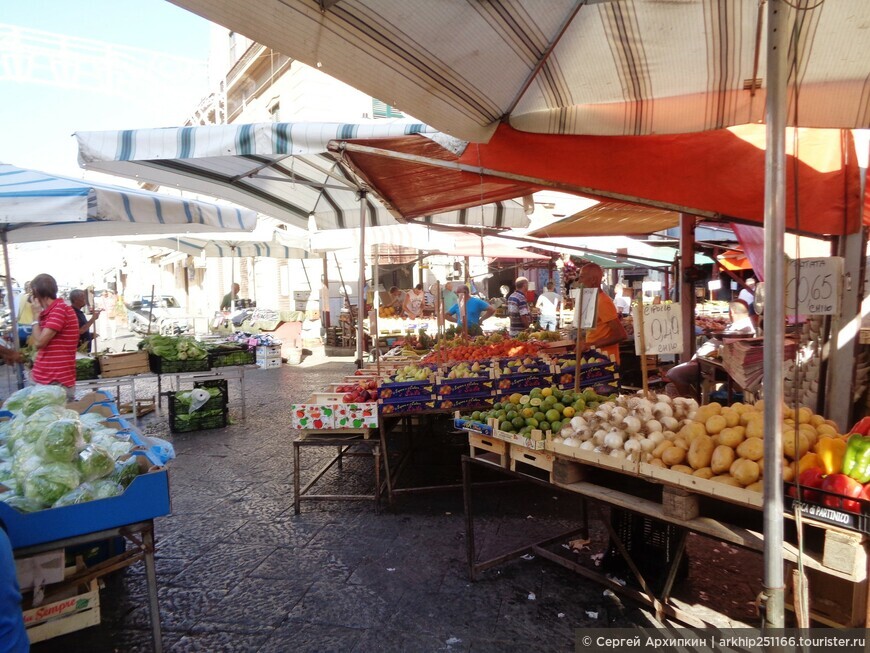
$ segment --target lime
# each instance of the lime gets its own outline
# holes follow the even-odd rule
[[[559,420],[561,416],[561,412],[554,409],[550,409],[545,413],[547,421],[551,422]]]
[[[543,402],[541,398],[539,397],[533,397],[530,401],[530,405],[536,407],[541,406]]]
[[[521,405],[525,405],[529,404],[530,400],[530,396],[526,395],[522,395],[524,396],[521,396],[519,402]]]
[[[587,404],[587,408],[594,410],[598,408],[599,404],[599,402],[595,401],[593,401]]]
[[[532,418],[528,418],[525,420],[526,426],[527,426],[531,428],[537,428],[539,424],[539,420]]]
[[[514,427],[519,429],[525,426],[525,419],[521,417],[517,416],[518,417],[514,417],[511,421]]]
[[[511,403],[516,404],[520,403],[522,396],[520,393],[514,393],[510,395],[509,399]]]
[[[475,411],[471,414],[470,419],[473,421],[477,421],[477,422],[481,421],[482,416],[480,411]]]
[[[563,427],[563,423],[561,421],[557,420],[558,421],[552,421],[550,425],[551,430],[555,433],[559,433]]]
[[[539,411],[533,415],[533,418],[541,422],[546,420],[546,416],[543,412]]]
[[[561,399],[561,403],[563,403],[566,405],[572,404],[577,399],[572,391],[565,391]]]
[[[550,430],[550,425],[549,423],[545,421],[541,421],[538,426],[539,430],[546,431]]]
[[[586,404],[584,400],[580,399],[573,403],[573,407],[576,413],[581,413],[586,410]]]
[[[507,431],[512,430],[512,425],[510,421],[505,420],[500,422],[499,428],[504,431]]]
[[[556,402],[552,407],[553,409],[559,411],[561,414],[564,409],[565,409],[565,405],[559,402]]]
[[[546,388],[541,389],[540,394],[544,397],[550,397],[553,393],[553,389],[549,387],[544,387]]]
[[[508,420],[512,420],[518,417],[518,413],[514,410],[510,410],[510,411],[506,413],[505,419]]]
[[[520,414],[525,418],[529,418],[533,417],[535,411],[531,408],[526,407],[522,410]]]
[[[555,405],[557,401],[555,397],[551,395],[551,396],[546,397],[543,401],[543,405],[547,407],[551,407]]]
[[[557,400],[561,400],[563,396],[563,392],[560,388],[555,387],[552,392],[553,394],[557,399]]]
[[[531,428],[529,427],[523,427],[518,433],[521,435],[528,436],[531,432]]]
[[[530,391],[530,392],[529,396],[534,399],[534,398],[538,398],[542,396],[542,392],[540,388],[535,388]]]
[[[502,409],[503,408],[503,404],[501,402],[497,402],[493,405],[493,409],[497,411]]]

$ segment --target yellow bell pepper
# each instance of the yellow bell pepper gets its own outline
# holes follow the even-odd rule
[[[823,464],[818,454],[813,452],[809,452],[803,455],[798,462],[798,468],[797,473],[798,475],[802,474],[805,470],[813,468],[823,468]]]
[[[842,471],[843,461],[846,450],[846,441],[839,438],[823,437],[817,441],[815,449],[822,467],[826,475],[839,473]]]

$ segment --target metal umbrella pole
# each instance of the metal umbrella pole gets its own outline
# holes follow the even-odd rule
[[[365,269],[366,265],[365,258],[365,233],[366,211],[366,199],[367,191],[361,188],[360,193],[360,232],[359,255],[359,269],[358,292],[359,296],[358,305],[357,328],[357,367],[361,369],[363,365],[364,345],[363,317],[365,310]]]
[[[18,316],[15,307],[11,274],[11,268],[9,260],[8,241],[8,236],[7,229],[3,228],[0,232],[0,240],[2,240],[2,244],[6,277],[5,282],[7,297],[7,301],[10,307],[10,316],[12,328],[12,348],[14,352],[20,350]],[[16,378],[18,389],[24,388],[24,381],[23,364],[16,364]]]
[[[764,340],[763,359],[764,401],[764,503],[763,524],[764,540],[763,625],[767,628],[781,628],[784,624],[784,570],[782,553],[783,541],[783,496],[781,459],[784,338],[785,280],[784,257],[785,207],[785,148],[788,33],[787,7],[782,0],[769,0],[767,15],[767,68],[764,245],[765,284],[766,296],[765,316],[769,318]]]

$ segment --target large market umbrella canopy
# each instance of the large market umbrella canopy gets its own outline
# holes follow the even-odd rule
[[[306,230],[313,215],[318,229],[352,228],[360,225],[360,189],[365,186],[346,164],[328,150],[329,142],[339,139],[361,138],[371,142],[414,134],[439,135],[425,124],[381,123],[358,125],[334,123],[269,123],[77,133],[80,164],[85,168],[224,198]],[[432,220],[445,224],[507,228],[528,226],[528,218],[521,203],[502,201],[481,208],[465,209],[490,201],[476,190],[470,201],[443,210],[436,206],[428,215],[437,214]],[[396,224],[396,217],[371,192],[366,197],[367,226]],[[504,201],[523,192],[497,197]]]
[[[159,194],[138,189],[132,189],[57,176],[0,163],[0,230],[7,242],[28,242],[79,237],[122,236],[184,232],[250,231],[256,226],[257,214],[251,210]]]
[[[196,257],[260,257],[284,259],[302,259],[309,258],[308,252],[303,249],[289,247],[276,241],[255,241],[251,242],[228,240],[205,240],[183,236],[144,240],[125,241],[125,244],[152,247],[159,247],[179,252]]]
[[[767,41],[763,5],[755,0],[716,1],[608,0],[526,0],[482,2],[463,0],[406,0],[398,3],[379,0],[248,0],[243,7],[235,0],[171,0],[172,2],[347,83],[443,131],[470,141],[486,142],[505,118],[518,130],[554,134],[643,135],[709,130],[762,121],[768,80],[765,75]],[[791,0],[800,11],[784,8],[795,27],[801,58],[797,112],[800,127],[867,128],[870,124],[865,88],[870,37],[870,3],[865,0]]]

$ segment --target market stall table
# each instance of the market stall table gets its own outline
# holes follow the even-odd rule
[[[150,404],[150,400],[145,400],[139,399],[136,389],[137,383],[158,379],[159,385],[159,376],[155,374],[138,374],[134,375],[77,381],[75,386],[77,391],[80,390],[93,391],[102,389],[115,388],[115,395],[120,401],[122,388],[129,388],[131,399],[130,405],[132,414],[137,423],[142,413],[140,406],[143,408]]]
[[[657,618],[670,617],[692,626],[703,627],[709,625],[672,603],[671,593],[685,548],[686,536],[691,533],[762,553],[764,540],[761,530],[761,511],[756,507],[732,505],[712,498],[707,517],[683,508],[682,500],[691,493],[622,474],[613,474],[608,482],[606,473],[592,474],[587,472],[603,472],[554,455],[549,473],[540,469],[520,466],[506,467],[504,458],[492,453],[462,456],[463,491],[466,520],[467,563],[470,580],[477,580],[482,572],[526,554],[532,554],[553,562],[606,586],[611,590],[656,610]],[[497,470],[500,474],[555,490],[582,496],[583,511],[577,516],[581,526],[542,541],[536,541],[488,560],[478,561],[474,532],[473,485],[473,469]],[[817,539],[823,539],[822,551],[805,550],[802,555],[804,567],[824,576],[854,584],[849,597],[856,597],[855,604],[843,607],[852,611],[839,616],[811,613],[811,617],[830,625],[853,627],[864,626],[867,589],[867,537],[804,518],[804,527],[813,530]],[[588,513],[600,518],[610,535],[610,539],[640,586],[639,590],[617,582],[603,574],[580,564],[549,546],[578,536],[588,537]],[[634,557],[625,538],[602,513],[601,507],[625,511],[674,529],[667,536],[668,560],[661,565],[664,581],[657,589],[640,567],[644,561],[635,541]],[[782,552],[784,560],[795,563],[800,555],[797,544],[786,542]],[[588,500],[595,504],[595,509],[587,511]]]

